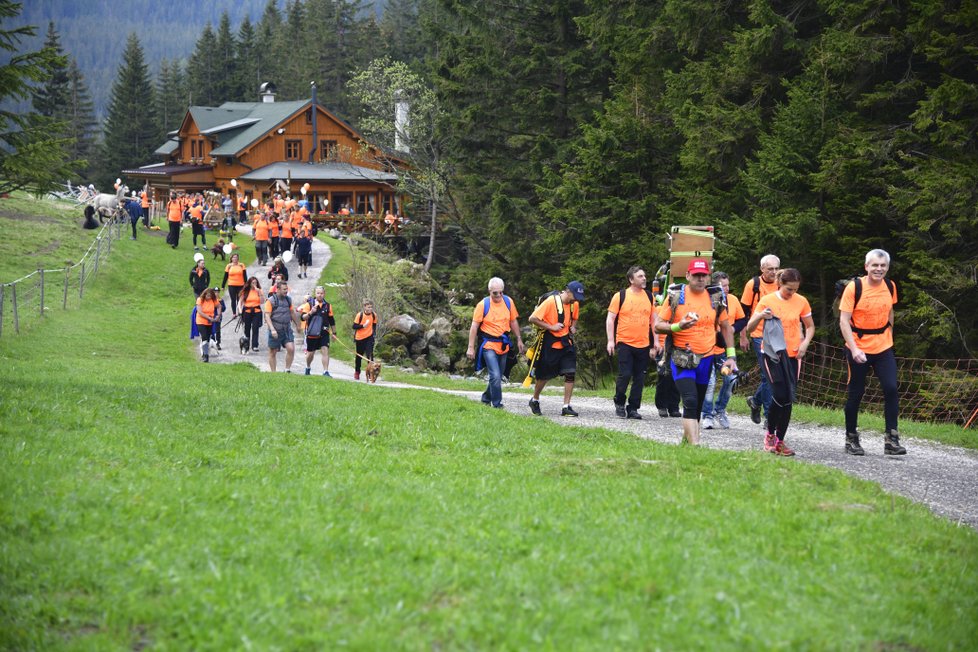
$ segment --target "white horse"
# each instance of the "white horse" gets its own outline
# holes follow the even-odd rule
[[[123,207],[124,202],[129,191],[128,187],[120,183],[116,195],[104,193],[100,193],[96,195],[88,202],[95,210],[99,215],[100,221],[104,221],[104,217],[113,218],[119,216]]]

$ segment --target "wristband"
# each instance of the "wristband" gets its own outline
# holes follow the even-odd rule
[[[681,325],[678,323],[675,323],[671,324],[670,328],[673,333],[679,333],[681,329]]]
[[[726,354],[728,358],[736,358],[736,351],[735,347],[727,347],[726,350]]]

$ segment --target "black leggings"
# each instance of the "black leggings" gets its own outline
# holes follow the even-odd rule
[[[687,377],[675,380],[675,385],[682,399],[683,409],[682,419],[692,419],[699,420],[708,385],[706,384],[697,384],[694,378]]]
[[[373,354],[375,339],[372,335],[370,337],[356,341],[356,351],[357,355],[355,361],[355,372],[359,373],[361,369],[362,356],[366,357],[368,360],[373,361]]]
[[[250,312],[246,310],[241,315],[244,325],[245,338],[250,339],[252,349],[258,349],[259,341],[259,331],[262,324],[262,314],[260,310]]]
[[[858,413],[865,390],[866,375],[871,367],[879,380],[884,396],[884,414],[886,430],[896,430],[898,425],[899,401],[896,358],[892,347],[878,354],[866,354],[866,363],[858,364],[853,361],[851,353],[847,348],[845,352],[849,371],[848,395],[844,410],[846,427],[847,432],[856,432]]]
[[[798,377],[799,363],[796,358],[787,357],[785,361],[785,367],[773,366],[769,369],[772,393],[772,399],[767,422],[767,432],[776,435],[778,440],[784,440],[787,428],[789,424],[792,411],[792,387],[796,382]],[[789,381],[781,376],[785,373],[791,374],[793,380]],[[787,356],[782,351],[781,356]]]
[[[228,288],[231,306],[232,314],[237,314],[237,304],[239,295],[244,286],[229,285]]]

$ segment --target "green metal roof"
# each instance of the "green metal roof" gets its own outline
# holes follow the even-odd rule
[[[225,112],[226,119],[219,123],[210,125],[206,130],[210,130],[222,124],[245,118],[257,119],[258,121],[241,129],[237,129],[217,134],[220,145],[210,152],[212,156],[234,156],[267,134],[278,124],[310,104],[310,99],[286,102],[260,102],[250,103],[228,102],[218,107],[217,112]],[[204,127],[198,123],[203,132]],[[231,113],[238,114],[231,117]]]

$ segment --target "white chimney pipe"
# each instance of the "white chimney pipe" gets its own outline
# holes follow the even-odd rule
[[[406,153],[410,152],[408,135],[409,123],[409,104],[402,90],[398,90],[394,92],[395,108],[395,142],[394,146],[395,150]]]

